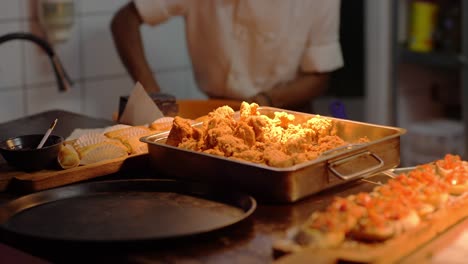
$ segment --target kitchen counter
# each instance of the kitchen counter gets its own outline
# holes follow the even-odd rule
[[[314,211],[319,210],[327,206],[335,195],[344,196],[361,191],[371,191],[375,184],[365,181],[356,181],[345,185],[333,188],[292,204],[258,204],[256,211],[244,221],[223,229],[195,236],[181,238],[130,244],[58,244],[40,241],[31,241],[19,243],[5,240],[1,237],[3,243],[25,253],[37,256],[47,261],[65,263],[85,261],[89,262],[118,263],[122,262],[141,263],[270,263],[276,261],[272,247],[273,239],[277,236],[282,234],[289,228],[301,223]],[[54,118],[58,118],[59,122],[54,133],[66,137],[76,128],[97,128],[112,125],[112,121],[93,118],[65,111],[55,110],[0,124],[0,140],[14,136],[20,131],[24,133],[43,133]],[[441,258],[448,261],[453,254],[449,252],[462,244],[456,239],[463,239],[462,232],[468,227],[467,223],[462,222],[449,230],[414,253],[401,261],[411,263],[415,260],[419,263],[423,261],[436,263]],[[97,178],[90,181],[97,181],[113,179],[144,178],[152,178],[151,174],[143,170],[136,172],[121,172]],[[11,200],[22,195],[8,190],[0,194],[0,204]],[[314,256],[310,256],[310,262],[314,262]],[[440,251],[440,255],[435,254]]]

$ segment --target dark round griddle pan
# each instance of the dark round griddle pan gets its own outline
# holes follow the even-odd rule
[[[0,206],[0,231],[6,236],[17,236],[23,239],[72,242],[128,242],[151,241],[188,236],[204,233],[223,228],[243,220],[253,213],[256,207],[256,201],[251,196],[204,184],[174,180],[158,179],[133,179],[95,182],[72,185],[26,195]]]

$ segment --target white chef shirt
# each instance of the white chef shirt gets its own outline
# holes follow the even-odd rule
[[[299,69],[305,72],[329,72],[344,66],[339,39],[340,0],[143,0],[134,0],[137,10],[145,23],[151,25],[162,23],[174,16],[184,16],[188,48],[196,81],[201,90],[210,96],[231,98],[241,100],[270,89],[277,84],[294,79]]]

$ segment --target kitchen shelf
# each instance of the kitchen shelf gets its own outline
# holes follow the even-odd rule
[[[466,59],[463,55],[455,53],[443,52],[430,52],[426,53],[418,52],[414,52],[407,49],[407,48],[403,46],[399,48],[399,58],[400,62],[407,63],[418,64],[437,67],[452,68],[458,68],[465,64],[466,64]]]
[[[399,99],[401,95],[399,91],[399,65],[404,64],[412,64],[422,67],[434,67],[453,72],[458,74],[460,82],[460,92],[457,96],[461,101],[451,105],[445,105],[445,110],[444,117],[459,120],[463,123],[464,131],[464,159],[468,159],[468,57],[468,0],[458,0],[460,11],[460,30],[461,34],[459,43],[460,49],[459,53],[439,52],[437,51],[425,53],[421,52],[414,52],[408,49],[400,30],[404,30],[400,19],[410,21],[401,15],[406,15],[405,10],[411,9],[407,6],[405,7],[401,5],[408,5],[412,3],[405,0],[392,1],[392,47],[393,60],[392,65],[392,90],[391,94],[392,114],[393,122],[398,125],[399,112],[403,110],[399,106]]]

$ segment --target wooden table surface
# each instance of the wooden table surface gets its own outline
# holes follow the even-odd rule
[[[14,253],[9,249],[4,251],[10,258],[5,255],[3,259],[27,260],[20,254],[30,254],[47,261],[63,263],[79,263],[97,261],[104,263],[236,263],[270,263],[275,261],[272,243],[275,236],[282,235],[288,228],[300,224],[314,211],[324,208],[335,195],[344,196],[361,191],[370,191],[376,185],[363,181],[358,181],[327,190],[292,204],[259,204],[255,212],[247,219],[239,223],[224,229],[196,236],[176,239],[129,245],[75,244],[50,244],[43,242],[12,243],[0,236],[0,250],[11,247],[19,252]],[[46,112],[5,123],[0,125],[0,140],[22,133],[44,133],[54,118],[60,118],[54,133],[66,137],[76,128],[98,128],[113,125],[112,121],[93,118],[65,111],[58,110]],[[440,263],[440,258],[448,261],[449,257],[454,255],[448,251],[461,243],[456,241],[463,238],[462,234],[468,224],[461,223],[440,236],[406,258],[401,262],[414,263],[429,262]],[[135,173],[118,173],[98,178],[92,181],[114,179],[139,178],[147,178],[152,177],[151,173],[147,173],[143,170]],[[22,195],[9,191],[0,193],[0,205]],[[314,263],[314,259],[310,259],[310,263]]]

